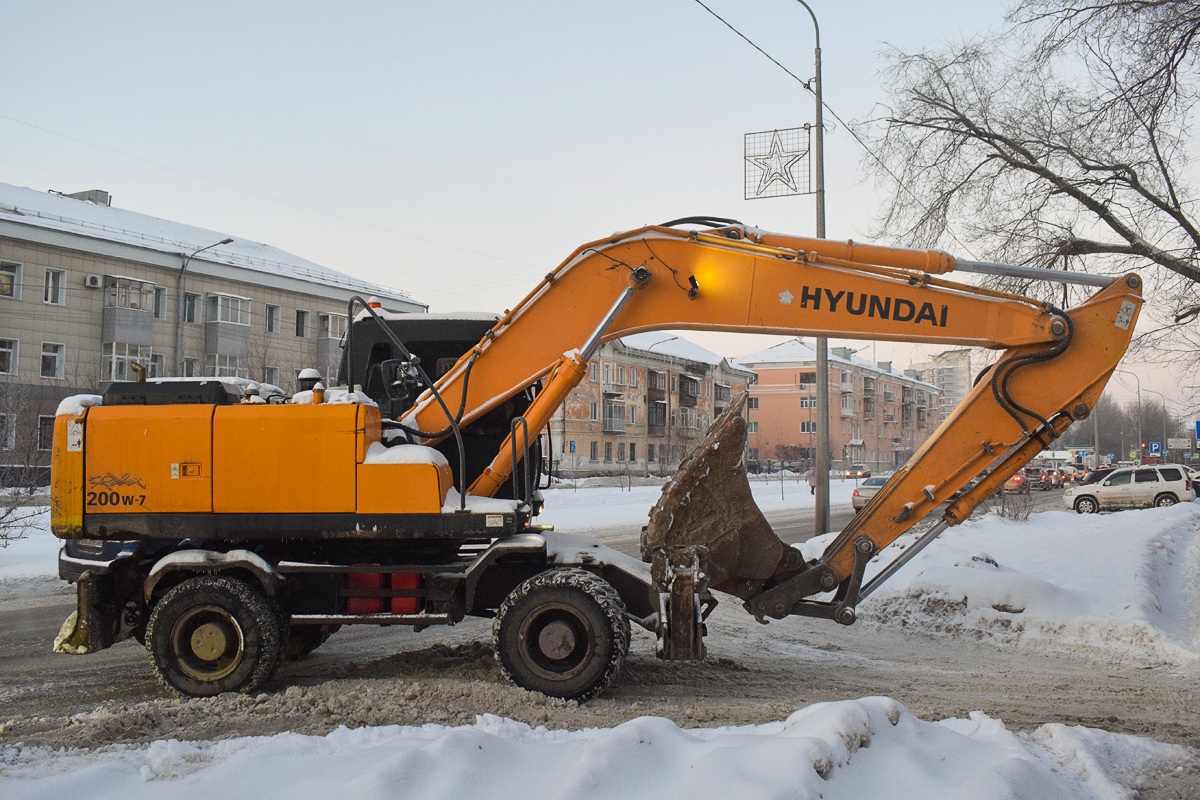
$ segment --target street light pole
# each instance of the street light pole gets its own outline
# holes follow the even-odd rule
[[[1157,391],[1148,389],[1147,392],[1159,395],[1162,400],[1163,420],[1163,429],[1162,438],[1160,444],[1160,459],[1162,450],[1167,449],[1167,418],[1168,414],[1165,395]],[[1163,460],[1165,464],[1165,459],[1161,459]]]
[[[1140,380],[1136,374],[1125,370],[1117,370],[1114,371],[1134,377],[1137,385],[1138,421],[1138,462],[1140,465],[1142,453],[1141,449],[1143,443],[1142,432],[1142,406]]]
[[[182,264],[177,281],[178,305],[177,325],[175,341],[175,349],[176,371],[177,376],[182,376],[184,371],[183,342],[183,335],[186,283],[186,271],[192,259],[199,253],[214,247],[232,243],[233,238],[226,238],[220,241],[197,249],[183,257]]]
[[[830,463],[828,338],[818,337],[816,341],[816,352],[817,415],[818,426],[815,458],[816,482],[816,504],[814,518],[814,534],[820,535],[829,531],[829,471]],[[823,164],[823,114],[820,40],[818,23],[814,12],[805,0],[797,0],[808,12],[814,25],[815,45],[815,74],[812,84],[815,101],[815,134],[814,159],[816,207],[816,238],[825,239],[825,194]]]

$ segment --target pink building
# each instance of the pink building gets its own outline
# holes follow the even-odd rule
[[[865,464],[875,471],[888,471],[905,463],[940,423],[939,388],[893,368],[890,362],[874,362],[855,356],[849,348],[830,349],[828,397],[831,465],[844,468],[852,464]],[[815,350],[810,342],[797,338],[735,360],[737,365],[754,371],[759,379],[750,389],[748,408],[750,462],[760,464],[783,461],[811,464],[814,457],[817,395]]]

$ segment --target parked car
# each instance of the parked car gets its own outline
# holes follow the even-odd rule
[[[1171,506],[1179,502],[1191,502],[1196,496],[1192,483],[1182,467],[1175,465],[1162,465],[1115,469],[1111,473],[1095,482],[1067,489],[1064,495],[1064,502],[1079,513],[1093,513],[1106,509],[1160,507]]]
[[[860,485],[855,489],[852,495],[852,506],[856,512],[865,506],[876,493],[887,483],[888,476],[876,476],[869,477]]]
[[[851,466],[845,473],[845,477],[859,479],[872,477],[869,469],[863,465],[856,464]]]

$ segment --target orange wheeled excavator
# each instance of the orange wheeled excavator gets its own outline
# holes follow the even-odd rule
[[[216,379],[113,383],[102,395],[65,400],[56,419],[52,472],[52,527],[63,540],[59,575],[78,584],[78,607],[55,642],[59,652],[88,654],[131,636],[144,643],[163,683],[189,696],[257,690],[286,656],[304,655],[344,624],[452,625],[469,615],[493,618],[493,644],[503,672],[522,688],[584,701],[610,685],[627,653],[631,621],[657,633],[663,658],[703,658],[704,620],[720,592],[736,595],[759,621],[803,614],[852,624],[857,604],[949,525],[955,525],[1072,424],[1090,414],[1129,343],[1142,302],[1139,276],[1105,277],[958,260],[948,254],[779,235],[723,219],[689,218],[622,233],[583,245],[504,315],[384,315],[356,297],[344,351],[343,390],[267,399],[244,396],[243,387]],[[605,340],[656,329],[711,330],[935,343],[1003,351],[963,401],[818,558],[809,560],[775,537],[750,498],[741,457],[746,423],[733,412],[722,415],[664,492],[643,535],[643,561],[540,524],[541,432]],[[950,271],[1015,275],[1096,286],[1099,291],[1072,310],[943,278]],[[929,532],[867,580],[868,566],[880,551],[946,501],[952,501]],[[727,513],[703,513],[703,502]]]

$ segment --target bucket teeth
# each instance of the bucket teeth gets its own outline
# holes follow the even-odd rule
[[[747,425],[742,415],[746,397],[744,393],[733,400],[712,425],[704,439],[681,464],[679,472],[663,489],[661,497],[650,512],[650,521],[642,537],[642,559],[652,563],[655,549],[681,545],[698,545],[707,549],[709,587],[746,599],[758,593],[765,581],[775,575],[796,568],[799,553],[779,540],[753,499],[743,457],[746,441]]]

